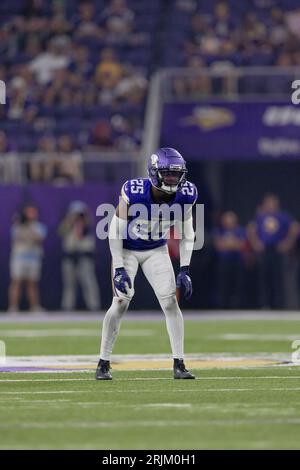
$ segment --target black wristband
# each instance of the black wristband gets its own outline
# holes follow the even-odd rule
[[[181,266],[180,268],[180,272],[181,271],[189,273],[189,266]]]

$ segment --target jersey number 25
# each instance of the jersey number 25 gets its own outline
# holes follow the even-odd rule
[[[188,182],[186,182],[183,186],[181,191],[183,195],[193,196],[195,191],[193,185]]]
[[[144,180],[139,179],[135,179],[131,181],[131,193],[133,194],[142,193],[144,192],[143,181]]]

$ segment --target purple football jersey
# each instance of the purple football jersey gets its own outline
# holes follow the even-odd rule
[[[170,227],[178,220],[183,220],[184,215],[198,199],[198,192],[196,186],[187,180],[182,187],[174,195],[174,199],[168,202],[160,204],[156,203],[153,199],[151,191],[152,184],[148,178],[141,178],[126,181],[123,186],[121,192],[122,197],[127,204],[129,213],[128,219],[126,236],[123,241],[123,247],[132,250],[148,250],[159,247],[166,244]]]
[[[228,229],[221,227],[216,229],[213,233],[215,239],[220,239],[225,240],[232,237],[239,239],[241,241],[246,241],[247,238],[245,229],[239,226],[232,229]],[[221,250],[216,247],[216,251],[219,258],[231,260],[242,258],[242,252],[240,248],[229,249]]]
[[[255,219],[257,230],[257,235],[259,239],[266,247],[275,246],[279,243],[287,236],[290,226],[294,219],[287,213],[283,211],[276,211],[278,212],[259,214]]]

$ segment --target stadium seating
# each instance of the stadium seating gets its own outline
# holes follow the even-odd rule
[[[96,1],[67,0],[59,2],[24,0],[2,0],[0,4],[0,19],[1,31],[0,52],[3,59],[0,69],[0,78],[7,83],[8,107],[0,112],[1,129],[7,133],[8,147],[24,152],[33,152],[41,135],[50,133],[55,137],[67,133],[72,137],[75,146],[82,149],[90,143],[93,130],[99,120],[105,119],[110,127],[113,138],[111,148],[123,151],[121,135],[125,136],[133,149],[138,149],[141,141],[147,84],[153,71],[159,67],[188,66],[193,57],[200,57],[206,66],[225,60],[234,66],[275,65],[299,65],[299,37],[288,13],[294,10],[293,21],[297,21],[299,1],[295,0],[246,0],[242,2],[213,0],[209,2],[200,0],[124,0],[123,5],[115,7],[113,1],[104,0]],[[259,78],[250,78],[241,82],[240,91],[260,92],[269,86],[275,91],[287,86],[282,78],[268,83]],[[110,83],[105,83],[106,77],[99,79],[97,69],[102,62],[101,53],[109,47],[114,58],[104,61],[108,74],[118,73]],[[39,58],[48,61],[57,60],[57,54],[62,63],[51,70],[48,79],[41,79],[43,63],[32,65]],[[114,115],[123,117],[125,124],[122,130],[114,125]],[[67,69],[61,80],[59,70]],[[143,82],[136,83],[136,77],[144,78]],[[77,57],[78,48],[85,58]],[[51,56],[45,59],[44,54],[47,50]],[[133,126],[135,130],[134,136],[130,130]]]

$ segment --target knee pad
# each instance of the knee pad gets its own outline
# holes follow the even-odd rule
[[[161,306],[163,311],[167,315],[177,314],[180,310],[178,305],[177,300],[175,295],[171,295],[173,296],[166,297],[159,300]]]

